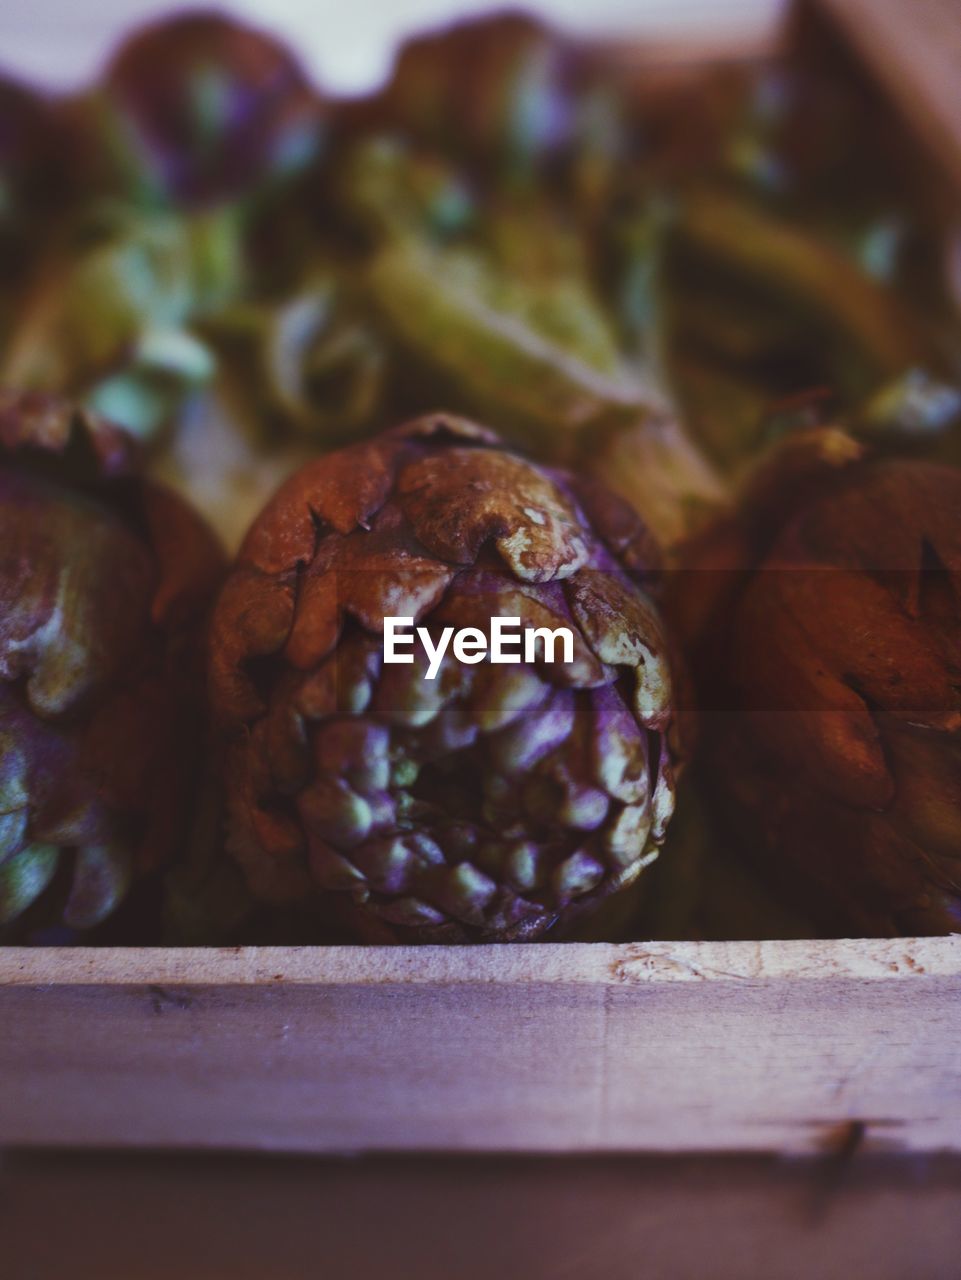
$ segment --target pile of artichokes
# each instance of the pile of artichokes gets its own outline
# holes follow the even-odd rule
[[[537,939],[943,933],[961,927],[961,327],[945,247],[953,230],[924,198],[871,86],[835,80],[809,57],[671,70],[565,37],[518,13],[464,24],[408,42],[385,85],[362,100],[322,96],[288,48],[223,16],[186,13],[133,34],[90,89],[62,99],[4,81],[0,90],[0,719],[0,940],[18,942],[500,942]],[[385,662],[385,618],[405,617],[428,641],[463,630],[483,649],[496,617],[571,636],[571,653],[554,662],[546,643],[502,665],[445,652],[435,676],[420,638],[403,664]]]

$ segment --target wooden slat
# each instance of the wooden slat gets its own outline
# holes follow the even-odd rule
[[[616,944],[550,944],[468,947],[16,948],[0,948],[0,986],[91,985],[110,987],[156,984],[202,986],[262,986],[276,983],[322,985],[415,984],[439,985],[470,984],[657,984],[696,981],[743,981],[851,979],[872,981],[923,976],[961,979],[961,935],[948,938],[659,942]]]
[[[305,1280],[316,1277],[374,1280],[786,1280],[955,1280],[961,1248],[961,1158],[902,1160],[859,1158],[848,1164],[749,1157],[540,1159],[427,1157],[306,1160],[141,1153],[17,1152],[0,1162],[0,1234],[6,1280]]]
[[[961,1149],[961,942],[961,938],[858,942],[708,943],[417,949],[10,951],[0,957],[0,1143],[242,1147],[282,1150],[823,1150],[853,1121],[864,1123],[869,1143],[909,1150]]]

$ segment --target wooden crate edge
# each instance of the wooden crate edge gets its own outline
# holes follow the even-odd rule
[[[702,942],[641,942],[622,944],[545,944],[459,948],[425,947],[162,948],[0,948],[0,985],[255,985],[296,984],[319,985],[530,983],[614,985],[714,981],[763,981],[847,979],[874,981],[961,976],[961,935],[931,938]]]

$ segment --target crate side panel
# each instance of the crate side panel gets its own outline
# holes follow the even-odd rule
[[[575,1148],[596,1146],[603,1041],[603,988],[587,986],[285,986],[131,988],[10,988],[0,993],[0,1143],[234,1146],[286,1150]]]
[[[729,1149],[817,1152],[844,1141],[844,1127],[855,1123],[870,1146],[885,1149],[936,1150],[961,1148],[961,980],[951,977],[902,982],[849,979],[705,982],[674,987],[616,988],[609,996],[606,1093],[609,1128],[644,1135],[647,1148],[672,1150]]]
[[[240,1147],[285,1150],[820,1150],[850,1121],[864,1122],[871,1143],[913,1150],[961,1149],[961,979],[925,976],[908,979],[711,979],[657,983],[628,968],[608,983],[266,984],[233,986],[13,987],[0,991],[0,1143]]]
[[[894,979],[913,984],[920,977],[961,977],[961,935],[945,937],[763,941],[660,941],[639,943],[552,943],[474,946],[154,948],[0,948],[0,985],[120,987],[157,984],[202,987],[298,985],[320,986],[411,985],[442,987],[458,985],[667,984],[709,981],[860,979],[887,983]]]

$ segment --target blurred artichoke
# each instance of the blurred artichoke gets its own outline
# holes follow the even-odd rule
[[[402,49],[391,79],[382,94],[362,114],[442,154],[467,163],[484,179],[512,183],[563,179],[568,192],[594,202],[620,153],[623,141],[618,97],[612,90],[611,66],[599,66],[584,45],[566,40],[528,14],[507,13],[465,21],[408,42]]]
[[[904,418],[889,389],[913,386],[915,403],[923,397],[924,431],[932,436],[958,418],[958,397],[949,383],[957,380],[961,367],[933,330],[928,309],[876,279],[815,230],[774,215],[751,203],[706,189],[681,195],[655,249],[658,309],[656,339],[664,375],[694,435],[720,467],[734,470],[778,436],[780,410],[813,392],[834,411],[856,416],[861,406],[887,393],[888,404],[875,413],[877,436],[882,416]],[[922,384],[936,389],[936,395],[917,391]],[[891,421],[892,434],[901,434],[899,422]]]
[[[961,472],[926,462],[890,460],[848,465],[765,514],[778,530],[734,602],[720,661],[717,629],[709,637],[716,659],[701,689],[713,728],[705,770],[737,842],[756,858],[763,872],[832,932],[874,935],[949,933],[961,926]]]
[[[621,171],[598,241],[599,281],[628,345],[646,353],[677,404],[692,437],[722,470],[733,474],[786,430],[796,400],[812,395],[853,424],[862,404],[884,400],[870,427],[876,437],[890,424],[896,446],[904,443],[905,426],[917,445],[960,419],[956,389],[961,383],[961,327],[948,302],[939,246],[944,236],[915,178],[894,155],[893,129],[870,127],[883,113],[865,86],[773,63],[758,68],[699,73],[659,94],[642,77],[629,105],[638,142]]]
[[[58,238],[16,301],[16,315],[0,363],[0,384],[72,397],[145,440],[155,435],[189,394],[213,378],[215,358],[200,332],[200,321],[232,300],[243,285],[244,273],[238,222],[229,210],[183,217],[115,206],[101,209]]]
[[[310,902],[345,915],[366,938],[456,941],[534,938],[630,884],[656,855],[672,811],[677,747],[667,645],[657,612],[642,587],[657,559],[647,529],[626,505],[595,485],[536,466],[505,450],[491,432],[455,417],[433,415],[313,462],[284,485],[253,526],[216,606],[211,632],[210,685],[215,715],[223,731],[230,845],[257,897],[277,903]],[[381,640],[386,616],[412,616],[437,640],[441,627],[474,627],[488,637],[493,616],[520,618],[522,627],[569,627],[575,641],[573,662],[510,665],[464,665],[446,653],[436,679],[426,679],[426,651],[417,643],[414,665],[384,665]]]
[[[15,921],[50,887],[42,920],[60,911],[67,927],[86,930],[106,919],[136,880],[164,866],[183,839],[199,746],[202,703],[197,657],[198,628],[222,568],[220,550],[200,519],[175,494],[137,477],[128,437],[102,420],[47,397],[0,394],[0,923]]]
[[[668,549],[726,499],[725,486],[675,414],[659,374],[655,351],[626,340],[613,308],[605,307],[597,271],[595,234],[578,216],[577,201],[546,178],[530,185],[492,182],[468,146],[443,148],[443,159],[410,143],[424,132],[406,123],[409,104],[396,115],[397,137],[362,132],[340,153],[329,194],[338,218],[357,234],[355,277],[366,303],[368,334],[372,329],[387,357],[383,398],[396,415],[427,413],[439,399],[450,411],[494,423],[510,443],[535,450],[543,460],[593,471],[632,503]],[[416,58],[438,59],[427,81],[432,92],[456,92],[440,58],[448,35],[421,46]],[[519,22],[519,44],[549,39],[540,28]],[[469,47],[470,24],[452,35]],[[489,90],[498,83],[492,54]],[[403,82],[406,63],[402,57],[396,83]],[[482,44],[489,28],[479,23]]]
[[[112,59],[96,92],[74,104],[79,184],[143,203],[197,207],[250,198],[304,169],[318,152],[324,131],[324,108],[292,53],[267,35],[216,13],[188,13],[151,24],[127,40]]]
[[[95,91],[60,106],[58,118],[66,141],[59,163],[73,174],[73,193],[58,233],[10,305],[13,318],[0,366],[0,384],[67,395],[147,439],[170,422],[187,396],[216,375],[216,361],[201,324],[258,287],[264,257],[258,237],[270,241],[271,194],[306,168],[320,147],[325,111],[292,55],[270,38],[213,13],[180,16],[145,29],[122,45]],[[267,252],[266,275],[274,270]]]

